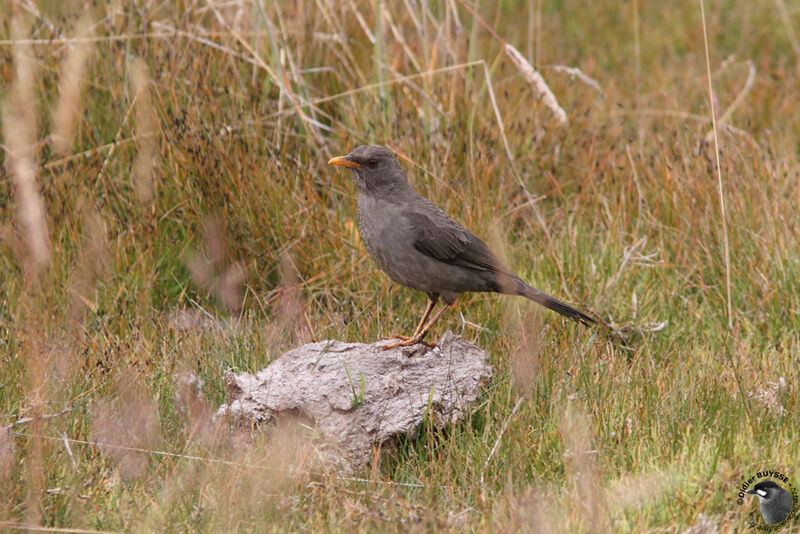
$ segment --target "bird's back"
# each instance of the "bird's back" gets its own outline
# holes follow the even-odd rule
[[[365,246],[380,268],[396,282],[427,293],[441,295],[448,301],[448,295],[468,291],[497,291],[496,277],[489,265],[502,265],[482,241],[449,217],[443,210],[408,186],[384,196],[360,194],[358,198],[359,229]]]

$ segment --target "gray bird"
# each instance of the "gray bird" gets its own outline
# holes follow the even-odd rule
[[[584,325],[594,325],[594,319],[549,295],[528,285],[499,261],[484,242],[454,221],[432,202],[418,194],[409,184],[406,176],[392,152],[380,146],[358,146],[349,155],[332,158],[327,164],[350,168],[358,193],[357,207],[359,231],[367,249],[379,267],[395,282],[426,293],[429,301],[421,320],[411,337],[395,336],[404,340],[384,346],[384,350],[421,342],[432,326],[455,301],[459,292],[494,292],[522,296]],[[428,320],[440,297],[446,305]]]
[[[746,491],[746,493],[756,495],[760,502],[760,510],[765,524],[772,525],[780,523],[786,519],[791,511],[793,503],[791,493],[783,488],[775,482],[771,480],[756,483],[752,489]]]

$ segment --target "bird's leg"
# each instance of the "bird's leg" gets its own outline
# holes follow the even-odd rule
[[[420,330],[413,337],[419,336],[419,340],[422,340],[432,327],[444,314],[447,311],[454,305],[450,304],[446,304],[444,307],[437,311],[433,318]]]
[[[424,313],[412,336],[396,335],[392,337],[397,339],[407,340],[411,339],[418,334],[425,324],[437,302],[438,298],[429,298],[428,302]]]
[[[437,298],[429,299],[426,309],[423,315],[414,332],[411,337],[418,335],[421,330],[430,316],[438,300],[438,296]]]
[[[393,348],[413,345],[421,342],[429,346],[433,345],[423,340],[433,325],[443,316],[446,311],[452,307],[452,304],[447,304],[446,306],[437,311],[437,313],[420,329],[418,329],[412,337],[402,341],[383,346],[382,350],[389,350]]]

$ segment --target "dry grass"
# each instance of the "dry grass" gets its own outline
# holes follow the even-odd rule
[[[533,1],[481,6],[468,2],[277,2],[84,3],[17,1],[0,25],[3,162],[0,189],[0,527],[11,529],[25,525],[86,531],[429,531],[737,532],[758,512],[755,502],[734,500],[742,480],[760,468],[780,469],[800,480],[798,360],[800,345],[800,216],[797,13],[787,2],[705,5],[705,26],[697,0],[657,5]],[[509,297],[470,295],[442,322],[488,349],[498,372],[469,421],[439,433],[431,428],[352,475],[327,472],[312,462],[313,431],[294,420],[257,439],[208,426],[207,417],[225,396],[221,377],[227,369],[257,370],[295,343],[320,339],[371,340],[414,327],[426,297],[392,285],[371,263],[357,233],[353,185],[324,165],[328,158],[364,143],[388,144],[396,150],[415,187],[492,244],[532,284],[593,311],[614,330],[614,341]],[[186,385],[187,371],[202,379]]]

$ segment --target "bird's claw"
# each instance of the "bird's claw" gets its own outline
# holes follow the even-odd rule
[[[398,347],[402,347],[409,346],[417,344],[422,344],[431,349],[436,348],[436,344],[431,342],[425,341],[424,339],[399,335],[393,336],[402,340],[398,342],[388,344],[381,347],[384,351],[393,349]]]

